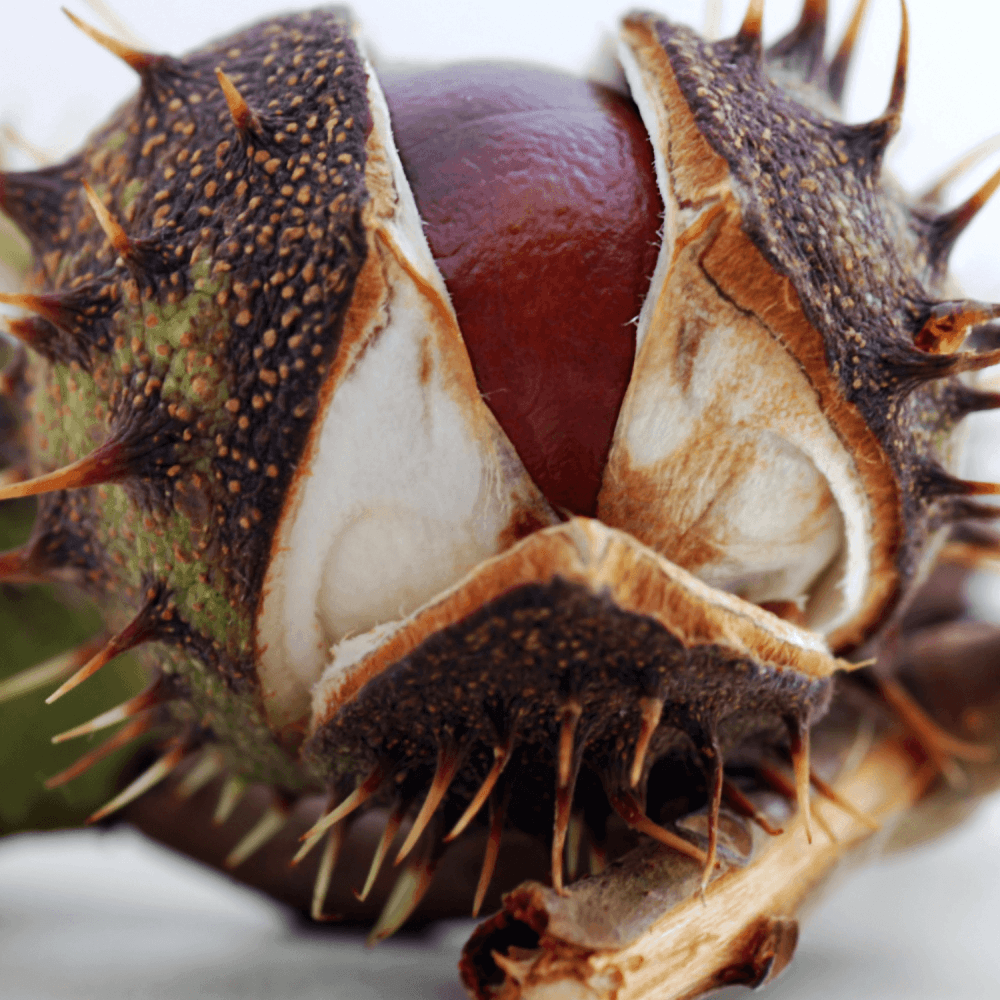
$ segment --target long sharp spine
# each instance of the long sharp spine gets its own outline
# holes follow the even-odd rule
[[[954,183],[983,160],[1000,150],[1000,135],[995,135],[979,144],[963,156],[934,181],[917,199],[919,205],[931,208],[938,206],[949,188]]]
[[[660,722],[664,703],[661,698],[642,698],[639,703],[640,713],[640,727],[633,754],[633,760],[629,777],[630,785],[634,790],[639,784],[644,770],[646,758],[651,740]]]
[[[301,836],[302,846],[292,860],[292,864],[298,864],[320,840],[325,832],[336,823],[345,818],[375,794],[385,779],[387,770],[381,765],[377,765],[365,780],[339,804],[319,819],[310,830]]]
[[[713,739],[710,747],[705,748],[704,755],[708,760],[711,779],[709,787],[708,838],[708,851],[701,882],[701,890],[704,895],[716,864],[720,810],[724,783],[724,767],[721,748],[717,740]]]
[[[199,791],[225,772],[227,762],[221,752],[210,747],[177,785],[175,792],[178,799],[183,800],[191,798]]]
[[[948,378],[966,372],[977,371],[1000,364],[1000,349],[982,352],[960,351],[953,354],[936,354],[914,349],[891,366],[890,371],[904,393],[909,393],[926,383]]]
[[[463,755],[458,750],[448,747],[442,747],[439,752],[435,776],[424,802],[406,839],[400,849],[395,860],[396,866],[408,855],[429,823],[435,811],[445,795],[461,763]]]
[[[84,735],[88,735],[127,720],[165,701],[162,677],[149,687],[146,691],[80,725],[52,737],[51,742],[55,745]]]
[[[371,861],[365,882],[357,897],[360,902],[365,900],[373,887],[387,855],[402,823],[406,807],[405,803],[399,802],[391,810]]]
[[[900,125],[906,92],[909,52],[909,16],[905,0],[900,0],[901,14],[901,24],[899,45],[890,96],[887,107],[882,117],[886,122],[890,130],[890,137],[898,131]]]
[[[666,829],[649,818],[634,797],[628,791],[611,792],[608,797],[612,807],[627,824],[637,830],[693,859],[703,866],[707,864],[707,854],[682,836]]]
[[[958,416],[963,417],[975,412],[1000,408],[1000,393],[984,391],[969,388],[961,385],[951,399],[951,405]]]
[[[51,658],[0,683],[0,704],[4,703],[47,686],[75,672],[105,647],[108,641],[106,637],[101,636],[75,649]]]
[[[794,60],[801,68],[802,78],[807,81],[814,79],[817,72],[823,65],[823,55],[828,15],[828,0],[805,0],[799,21],[790,33],[773,45],[768,51],[768,58],[783,58],[790,61]]]
[[[7,320],[7,328],[12,336],[50,361],[66,364],[76,362],[85,370],[89,371],[93,360],[91,356],[93,348],[107,343],[107,330],[111,314],[118,308],[115,285],[94,282],[64,293],[38,294],[18,294],[0,293],[0,303],[17,307],[35,313],[35,317]]]
[[[963,480],[951,475],[939,466],[925,466],[922,484],[924,496],[929,499],[964,497],[991,496],[1000,494],[1000,483]]]
[[[563,877],[565,842],[570,819],[573,794],[579,765],[579,756],[576,745],[576,732],[582,713],[582,706],[577,698],[572,698],[563,706],[557,752],[556,787],[552,848],[551,846],[551,874],[553,887],[557,893],[563,894]]]
[[[175,746],[104,806],[92,814],[87,820],[88,824],[96,823],[129,804],[163,780],[181,763],[187,751],[185,745],[178,741]]]
[[[46,704],[52,704],[97,672],[118,655],[135,648],[155,636],[154,610],[157,606],[159,594],[154,592],[153,596],[148,597],[147,602],[129,625],[114,637],[82,667],[67,680],[54,692],[46,698]]]
[[[283,828],[288,821],[289,809],[284,802],[278,801],[271,804],[257,822],[240,840],[224,860],[224,867],[232,871],[244,862],[261,848]]]
[[[494,763],[476,794],[452,829],[444,839],[445,844],[452,841],[461,834],[486,803],[510,759],[513,741],[509,739],[494,746]]]
[[[151,730],[156,723],[152,716],[146,715],[134,719],[97,748],[83,755],[70,767],[46,780],[45,787],[50,790],[63,785],[81,775],[115,751],[131,743]]]
[[[76,185],[76,163],[71,163],[35,171],[8,173],[0,172],[0,209],[12,219],[24,233],[36,253],[45,252],[58,239],[64,202]]]
[[[851,136],[853,141],[861,144],[873,163],[880,167],[883,155],[891,140],[899,132],[906,89],[909,45],[909,20],[905,0],[901,0],[902,21],[897,58],[890,95],[885,111],[877,118],[863,125],[846,127],[845,132]]]
[[[72,23],[95,42],[124,62],[141,76],[145,77],[149,72],[163,57],[156,54],[149,53],[138,50],[86,23],[63,6],[63,11]]]
[[[768,763],[757,764],[757,777],[776,792],[791,802],[799,803],[800,799],[799,781],[801,776],[793,769],[793,774],[791,778],[780,768]],[[812,809],[810,804],[810,821],[820,828],[832,843],[837,843],[837,837],[820,812]]]
[[[869,5],[869,0],[858,0],[845,34],[829,67],[827,77],[827,91],[837,104],[841,103],[848,73],[857,42]]]
[[[951,211],[941,214],[933,221],[930,242],[932,262],[941,267],[947,260],[956,242],[976,216],[992,197],[1000,185],[1000,170],[997,170],[978,190],[963,203]]]
[[[750,0],[749,5],[739,31],[735,39],[736,45],[747,51],[761,53],[763,28],[764,0]]]
[[[32,317],[28,318],[6,318],[6,328],[8,333],[22,344],[42,354],[49,359],[54,358],[57,349],[58,331],[51,322],[41,317]],[[22,305],[22,301],[10,301],[12,297],[0,298],[5,304]]]
[[[233,813],[248,788],[246,781],[237,775],[229,775],[220,792],[219,798],[212,819],[213,825],[218,826],[224,825]]]
[[[811,788],[810,731],[808,725],[802,722],[796,721],[789,724],[791,757],[795,778],[795,790],[798,807],[802,817],[807,840],[811,844],[813,836],[811,801]]]
[[[63,490],[76,489],[122,481],[130,472],[121,443],[111,440],[83,458],[61,469],[0,489],[0,501],[39,495]]]
[[[324,906],[335,866],[341,850],[345,833],[345,824],[341,822],[333,825],[327,833],[327,838],[318,868],[314,884],[310,912],[311,918],[318,923],[332,919],[324,913]]]
[[[420,903],[430,886],[434,874],[433,844],[429,842],[426,848],[408,858],[389,896],[377,921],[367,939],[367,944],[372,945],[390,936],[404,924]]]
[[[83,181],[84,190],[89,203],[102,229],[116,252],[123,258],[129,258],[132,247],[132,242],[121,225],[111,214],[88,182]]]
[[[991,482],[956,480],[954,482],[954,493],[967,496],[990,496],[1000,494],[1000,484]]]
[[[765,814],[761,812],[747,796],[728,780],[723,782],[722,796],[725,801],[734,809],[743,816],[750,819],[771,836],[778,836],[784,832],[782,828],[775,826]]]
[[[502,794],[491,798],[491,816],[490,829],[485,848],[482,866],[474,897],[472,912],[473,919],[478,916],[494,874],[500,849],[506,806],[506,795]]]
[[[0,304],[18,307],[37,314],[57,324],[62,314],[58,297],[51,295],[37,295],[25,293],[0,293]],[[37,338],[32,343],[31,334],[20,334],[12,329],[12,334],[30,346],[35,346]]]

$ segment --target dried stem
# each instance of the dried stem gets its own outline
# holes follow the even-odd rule
[[[819,834],[809,844],[801,813],[787,823],[785,833],[773,839],[757,832],[749,866],[733,860],[734,836],[720,837],[720,847],[728,847],[729,867],[707,887],[704,904],[695,891],[699,873],[697,863],[676,856],[658,868],[648,857],[649,845],[636,849],[644,854],[631,869],[628,857],[610,868],[603,885],[588,879],[569,887],[570,898],[562,900],[543,886],[529,883],[506,896],[504,910],[477,930],[463,955],[462,974],[472,995],[483,1000],[556,1000],[560,997],[597,1000],[683,1000],[735,982],[756,986],[775,976],[791,958],[797,938],[796,914],[833,870],[868,854],[860,848],[874,835],[870,825],[850,814],[827,806],[825,817],[837,840]],[[923,797],[935,774],[912,756],[901,739],[889,737],[873,748],[855,772],[835,784],[836,793],[889,829]],[[637,894],[660,905],[659,915],[637,914],[631,923],[635,939],[616,941],[629,935],[630,923],[615,920],[616,909],[634,914]],[[592,917],[598,909],[609,916],[603,931]],[[670,887],[658,900],[651,879]],[[522,947],[533,931],[539,936],[537,948]],[[743,821],[729,815],[730,830],[738,830]],[[520,945],[507,950],[505,942],[517,939]],[[494,962],[493,951],[505,961]]]

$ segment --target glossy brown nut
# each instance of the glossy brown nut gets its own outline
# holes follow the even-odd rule
[[[515,65],[475,64],[414,72],[381,74],[400,154],[425,225],[427,237],[453,300],[481,392],[549,502],[577,514],[593,515],[605,461],[634,358],[634,328],[656,261],[662,212],[646,130],[632,101],[607,88],[556,72]]]

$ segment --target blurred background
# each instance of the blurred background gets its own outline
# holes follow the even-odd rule
[[[0,965],[3,997],[32,999],[256,997],[412,1000],[458,1000],[455,962],[472,923],[452,922],[366,951],[360,935],[332,935],[304,927],[261,897],[147,842],[128,830],[9,835],[0,841]],[[866,870],[844,885],[807,923],[796,960],[771,997],[808,1000],[862,996],[875,1000],[1000,997],[996,942],[1000,939],[1000,805],[994,800],[967,826],[938,843]],[[919,190],[962,153],[1000,129],[1000,62],[996,58],[1000,6],[989,0],[909,0],[911,31],[910,81],[903,129],[889,162],[904,186]],[[137,85],[133,74],[73,27],[53,1],[29,4],[0,0],[5,46],[0,65],[0,126],[11,126],[35,152],[0,134],[5,167],[24,169],[68,155]],[[354,5],[375,56],[383,62],[439,62],[472,59],[517,59],[582,72],[623,9],[612,0],[421,0],[360,0]],[[50,748],[49,736],[138,690],[135,672],[126,660],[89,682],[85,697],[44,710],[41,693],[0,706],[0,834],[75,825],[102,800],[117,762],[59,790],[45,793],[41,782],[76,758],[76,747]],[[93,635],[96,621],[87,607],[66,608],[42,589],[0,588],[0,679]],[[115,0],[115,11],[151,49],[179,53],[285,7],[266,0],[149,3]],[[861,121],[881,113],[888,95],[901,15],[896,0],[873,0],[848,93],[848,118]],[[995,247],[1000,221],[1000,196],[973,223],[952,258],[966,294],[1000,301],[1000,263]],[[1000,480],[1000,437],[996,420],[982,414],[972,420],[968,476]],[[0,513],[0,551],[17,543],[30,526],[31,506],[6,505]],[[980,615],[1000,621],[1000,579],[975,577],[969,595]],[[780,36],[798,17],[800,0],[769,0],[764,23],[768,40]],[[662,13],[699,27],[704,23],[706,0],[659,0]],[[17,241],[0,221],[0,283],[25,260]],[[724,0],[721,16],[723,33],[735,32],[744,13],[743,0]],[[996,156],[954,189],[956,203],[1000,163]],[[849,0],[831,0],[832,36],[838,38],[852,5]],[[108,31],[87,0],[69,0],[73,12]]]

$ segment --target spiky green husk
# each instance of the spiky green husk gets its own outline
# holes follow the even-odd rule
[[[254,618],[278,516],[317,404],[317,388],[334,350],[356,270],[364,256],[355,214],[365,195],[358,179],[364,160],[364,86],[346,16],[336,11],[274,20],[182,60],[151,56],[140,93],[67,164],[33,175],[5,176],[3,206],[25,230],[35,250],[34,286],[46,299],[30,330],[36,350],[24,378],[24,426],[31,426],[32,474],[50,472],[100,451],[102,471],[42,499],[33,539],[45,539],[42,572],[68,572],[99,604],[113,633],[140,621],[139,656],[152,671],[173,677],[166,709],[188,747],[219,741],[235,771],[291,789],[314,780],[291,762],[296,734],[272,734],[255,671]],[[232,119],[214,72],[219,67],[244,86],[245,98],[258,110],[256,131],[241,131]],[[128,235],[126,245],[112,246],[87,199],[84,182]]]

